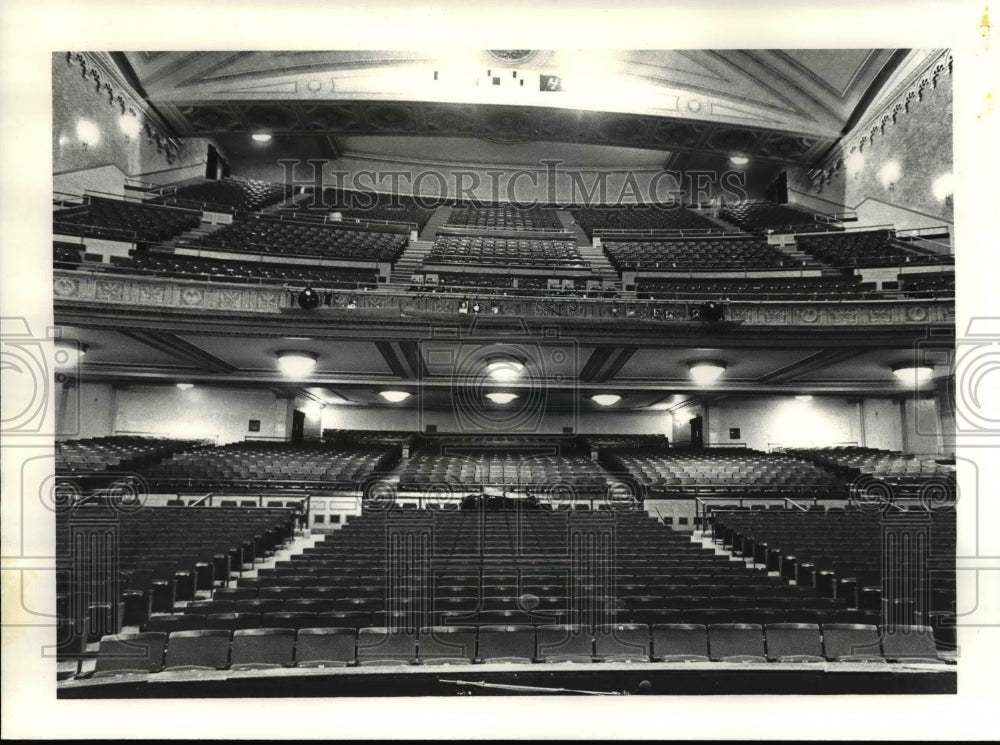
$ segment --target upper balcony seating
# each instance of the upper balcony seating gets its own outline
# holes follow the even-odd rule
[[[600,461],[613,469],[631,474],[639,483],[647,487],[651,496],[673,496],[699,494],[730,494],[790,496],[847,496],[846,483],[831,472],[804,459],[782,454],[768,454],[744,448],[693,450],[678,449],[649,451],[630,449],[608,448],[599,452]]]
[[[955,276],[953,272],[938,274],[903,274],[899,275],[901,291],[910,297],[923,298],[934,298],[955,297]]]
[[[954,257],[946,256],[938,257],[913,251],[892,242],[892,233],[888,230],[869,231],[797,237],[796,242],[799,248],[831,266],[871,266],[894,265],[916,262],[927,263],[938,260],[951,261]]]
[[[323,190],[321,200],[315,200],[311,195],[297,201],[294,208],[304,215],[326,217],[335,212],[339,212],[343,217],[361,221],[402,223],[416,226],[418,231],[423,229],[435,209],[428,205],[428,201],[405,195],[354,191],[328,188]]]
[[[339,448],[324,445],[296,445],[285,443],[263,443],[250,441],[212,448],[181,452],[147,470],[145,476],[154,484],[215,485],[218,489],[234,484],[249,483],[258,488],[309,483],[331,489],[335,488],[356,489],[369,477],[392,468],[399,460],[401,452],[399,446]]]
[[[725,237],[676,240],[626,241],[610,240],[603,242],[604,251],[617,270],[693,269],[768,269],[795,265],[792,259],[766,243],[763,239],[751,237]]]
[[[90,473],[104,471],[110,469],[129,468],[156,458],[162,457],[198,444],[198,440],[131,436],[111,436],[105,437],[58,441],[55,445],[55,469],[58,475],[70,475],[76,473]]]
[[[481,295],[533,295],[589,297],[612,297],[617,294],[613,286],[605,286],[601,279],[571,278],[555,278],[534,275],[524,276],[437,272],[413,274],[409,287],[410,292],[449,292]]]
[[[593,237],[594,229],[613,230],[665,230],[719,231],[720,226],[702,215],[679,205],[633,205],[585,208],[573,210],[573,214],[578,223],[588,236]]]
[[[588,268],[587,262],[583,259],[574,243],[569,240],[550,240],[452,236],[446,235],[437,237],[424,263],[451,263],[507,266],[511,265],[544,267],[551,266]]]
[[[912,455],[905,455],[900,452],[882,449],[854,446],[835,446],[816,448],[789,448],[784,452],[821,464],[840,467],[852,475],[865,474],[884,479],[905,479],[911,481],[925,481],[932,478],[955,479],[955,466],[940,464],[932,460],[921,460]]]
[[[481,207],[474,206],[454,208],[446,225],[495,230],[560,231],[564,229],[555,210],[546,209],[536,206],[528,208],[518,208],[511,205],[501,205],[497,206]]]
[[[879,293],[862,285],[859,277],[843,278],[817,277],[793,277],[786,278],[764,277],[713,280],[709,279],[639,278],[636,284],[637,295],[643,298],[688,300],[693,299],[717,300],[724,299],[771,300],[817,300],[862,299]]]
[[[146,203],[136,203],[93,196],[89,196],[86,204],[58,211],[53,214],[53,232],[57,235],[72,235],[130,242],[160,242],[165,241],[199,225],[201,220],[200,213],[186,210],[172,209]]]
[[[197,205],[211,211],[231,211],[252,212],[281,202],[289,192],[283,184],[235,178],[228,178],[217,181],[211,180],[184,186],[168,194],[163,195],[156,200],[167,204],[171,203]]]
[[[220,260],[173,254],[143,253],[128,257],[112,257],[111,262],[117,273],[131,273],[187,279],[257,284],[263,282],[309,284],[317,288],[334,289],[374,288],[378,283],[378,277],[374,272],[293,264]]]
[[[62,269],[75,269],[82,263],[84,259],[83,255],[85,247],[81,244],[53,241],[53,264],[55,268]]]
[[[770,229],[790,228],[792,232],[807,231],[840,230],[840,228],[824,223],[817,222],[813,213],[798,209],[789,205],[781,205],[761,200],[752,200],[723,206],[718,213],[720,217],[739,226],[743,230],[749,232],[760,232]]]
[[[288,222],[254,215],[241,218],[191,244],[190,247],[255,253],[309,256],[324,259],[376,262],[395,262],[407,245],[407,236],[391,233],[344,229],[329,225]]]

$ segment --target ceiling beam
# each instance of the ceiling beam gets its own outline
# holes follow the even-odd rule
[[[172,333],[135,329],[125,329],[118,331],[123,335],[164,353],[176,359],[184,361],[207,372],[218,373],[231,373],[237,371],[237,367]]]
[[[809,355],[757,378],[755,382],[762,384],[771,383],[782,383],[789,382],[822,368],[843,362],[866,352],[867,350],[857,349],[831,349],[819,351]]]

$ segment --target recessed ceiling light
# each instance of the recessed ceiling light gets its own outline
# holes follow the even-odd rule
[[[930,379],[933,373],[933,368],[929,366],[899,365],[892,368],[893,374],[901,381],[909,385],[918,386]]]
[[[803,401],[803,402],[812,400],[812,395],[804,394],[801,395],[797,395],[796,394],[795,399],[799,401]]]
[[[621,400],[621,396],[616,394],[595,394],[590,397],[596,404],[603,406],[611,406]]]
[[[702,360],[688,363],[689,372],[693,380],[700,385],[708,385],[717,381],[723,374],[727,367],[726,363],[718,360]]]
[[[177,388],[183,391],[188,390],[194,387],[193,383],[185,382],[179,382],[175,384]]]
[[[492,392],[485,394],[485,397],[495,403],[503,405],[507,404],[520,397],[516,394],[508,392]]]
[[[252,139],[257,142],[264,143],[271,141],[273,135],[266,133],[252,133]]]
[[[748,156],[740,155],[732,155],[729,160],[734,165],[744,165],[748,164],[749,160]]]
[[[387,390],[383,391],[380,391],[378,395],[390,402],[395,403],[401,402],[409,398],[412,394],[406,391],[392,390]]]
[[[297,351],[279,351],[276,354],[281,372],[288,377],[299,378],[307,376],[315,366],[319,356],[311,352]]]

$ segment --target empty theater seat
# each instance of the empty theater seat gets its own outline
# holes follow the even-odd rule
[[[167,634],[159,632],[132,634],[121,634],[102,638],[98,650],[94,677],[130,674],[156,673],[163,668]]]
[[[325,627],[300,629],[297,634],[295,652],[295,665],[299,667],[343,667],[356,663],[356,646],[357,630],[353,628]]]
[[[766,662],[763,631],[759,625],[753,624],[733,624],[713,624],[708,626],[708,641],[711,660],[729,662]]]
[[[166,671],[191,669],[200,670],[225,669],[229,662],[229,650],[231,634],[228,630],[208,629],[207,630],[175,631],[169,635],[164,668]]]
[[[698,624],[656,624],[651,627],[652,645],[652,656],[654,661],[665,662],[709,662],[709,656],[707,632],[705,626]]]

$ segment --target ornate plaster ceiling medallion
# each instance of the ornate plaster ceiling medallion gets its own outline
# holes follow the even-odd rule
[[[521,63],[526,61],[536,54],[536,50],[489,50],[489,54],[498,60],[509,63]]]

